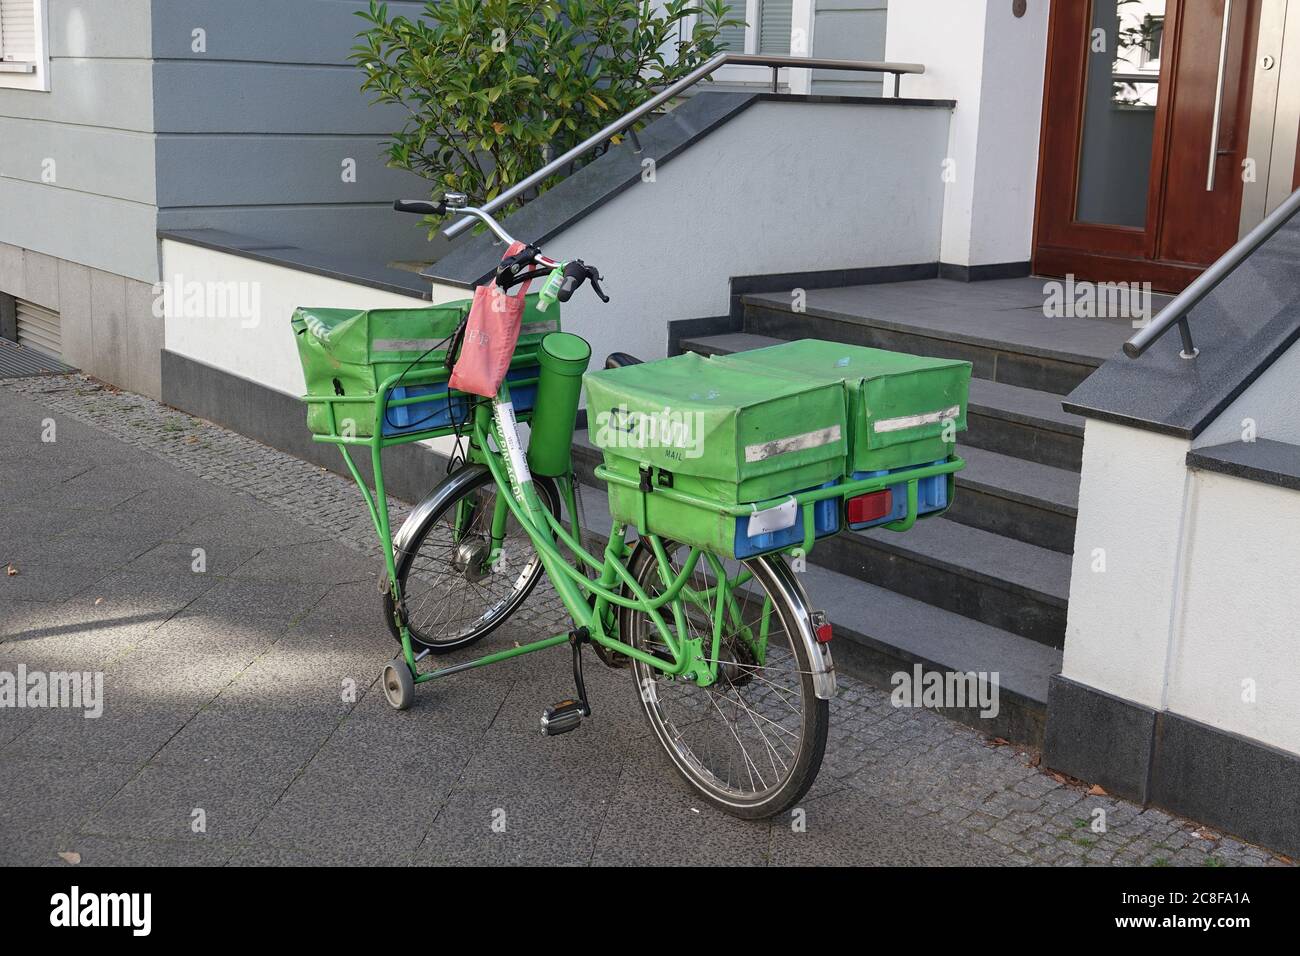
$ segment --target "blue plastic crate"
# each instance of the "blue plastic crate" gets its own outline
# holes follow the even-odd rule
[[[454,390],[449,395],[445,383],[436,385],[396,386],[390,390],[389,401],[424,395],[435,396],[428,401],[387,407],[383,429],[383,436],[391,436],[463,425],[469,422],[471,403],[470,397]],[[535,407],[539,366],[525,366],[508,371],[506,379],[508,383],[533,379],[531,384],[512,390],[511,399],[517,415],[530,412]]]
[[[511,402],[517,415],[524,413],[531,412],[535,406],[538,387],[537,380],[540,373],[540,366],[533,365],[519,367],[508,372],[506,378],[507,383],[511,383]],[[516,381],[533,379],[531,384],[517,388],[512,384]]]
[[[744,559],[770,551],[798,545],[803,541],[803,523],[801,514],[791,527],[750,537],[748,533],[749,517],[737,517],[734,545],[736,558]],[[815,536],[820,538],[840,531],[840,498],[831,498],[814,503],[813,509]],[[835,485],[838,481],[832,481],[818,487],[827,488]]]
[[[940,474],[921,479],[917,483],[917,516],[947,509],[948,505],[948,475]],[[862,530],[904,519],[907,515],[907,482],[901,482],[888,487],[892,494],[892,509],[889,514],[868,522],[848,523],[851,530]],[[917,465],[885,471],[866,471],[854,472],[850,480],[860,480],[915,469]],[[946,458],[928,464],[944,464]]]
[[[389,391],[388,401],[425,395],[434,396],[427,401],[401,405],[390,405],[386,407],[383,424],[383,436],[390,436],[462,425],[468,421],[470,404],[464,393],[453,392],[449,394],[445,383],[436,385],[396,386]]]

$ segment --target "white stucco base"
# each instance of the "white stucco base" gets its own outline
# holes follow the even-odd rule
[[[1192,441],[1096,420],[1086,424],[1082,479],[1062,675],[1106,693],[1160,711],[1166,711],[1300,755],[1300,632],[1295,568],[1300,564],[1300,491],[1186,466],[1189,448],[1240,441],[1243,434],[1296,444],[1300,402],[1293,383],[1300,368],[1300,346],[1293,346]]]

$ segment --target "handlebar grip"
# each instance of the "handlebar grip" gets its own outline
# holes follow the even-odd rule
[[[426,200],[400,200],[394,200],[393,207],[395,211],[426,216],[440,216],[446,213],[448,207],[442,202],[436,203]]]
[[[566,274],[563,278],[557,300],[563,303],[568,302],[585,277]]]
[[[580,260],[574,260],[565,264],[563,277],[557,297],[558,301],[562,303],[568,302],[572,296],[581,286],[589,274],[586,265]]]

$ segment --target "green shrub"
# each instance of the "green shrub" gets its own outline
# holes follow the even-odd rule
[[[362,89],[374,93],[374,102],[400,105],[407,113],[404,125],[387,140],[388,165],[418,173],[433,182],[432,195],[454,190],[484,202],[512,185],[718,53],[719,30],[742,23],[730,18],[727,0],[668,0],[659,12],[646,0],[439,0],[427,3],[420,17],[390,16],[387,5],[371,0],[370,8],[357,14],[368,22],[350,56],[366,74]]]

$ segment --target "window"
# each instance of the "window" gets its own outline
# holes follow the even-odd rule
[[[793,0],[730,0],[730,17],[746,21],[747,26],[724,29],[720,40],[722,46],[729,51],[778,55],[788,55],[790,51]]]
[[[0,87],[39,90],[48,90],[48,58],[46,32],[46,0],[0,0]]]

